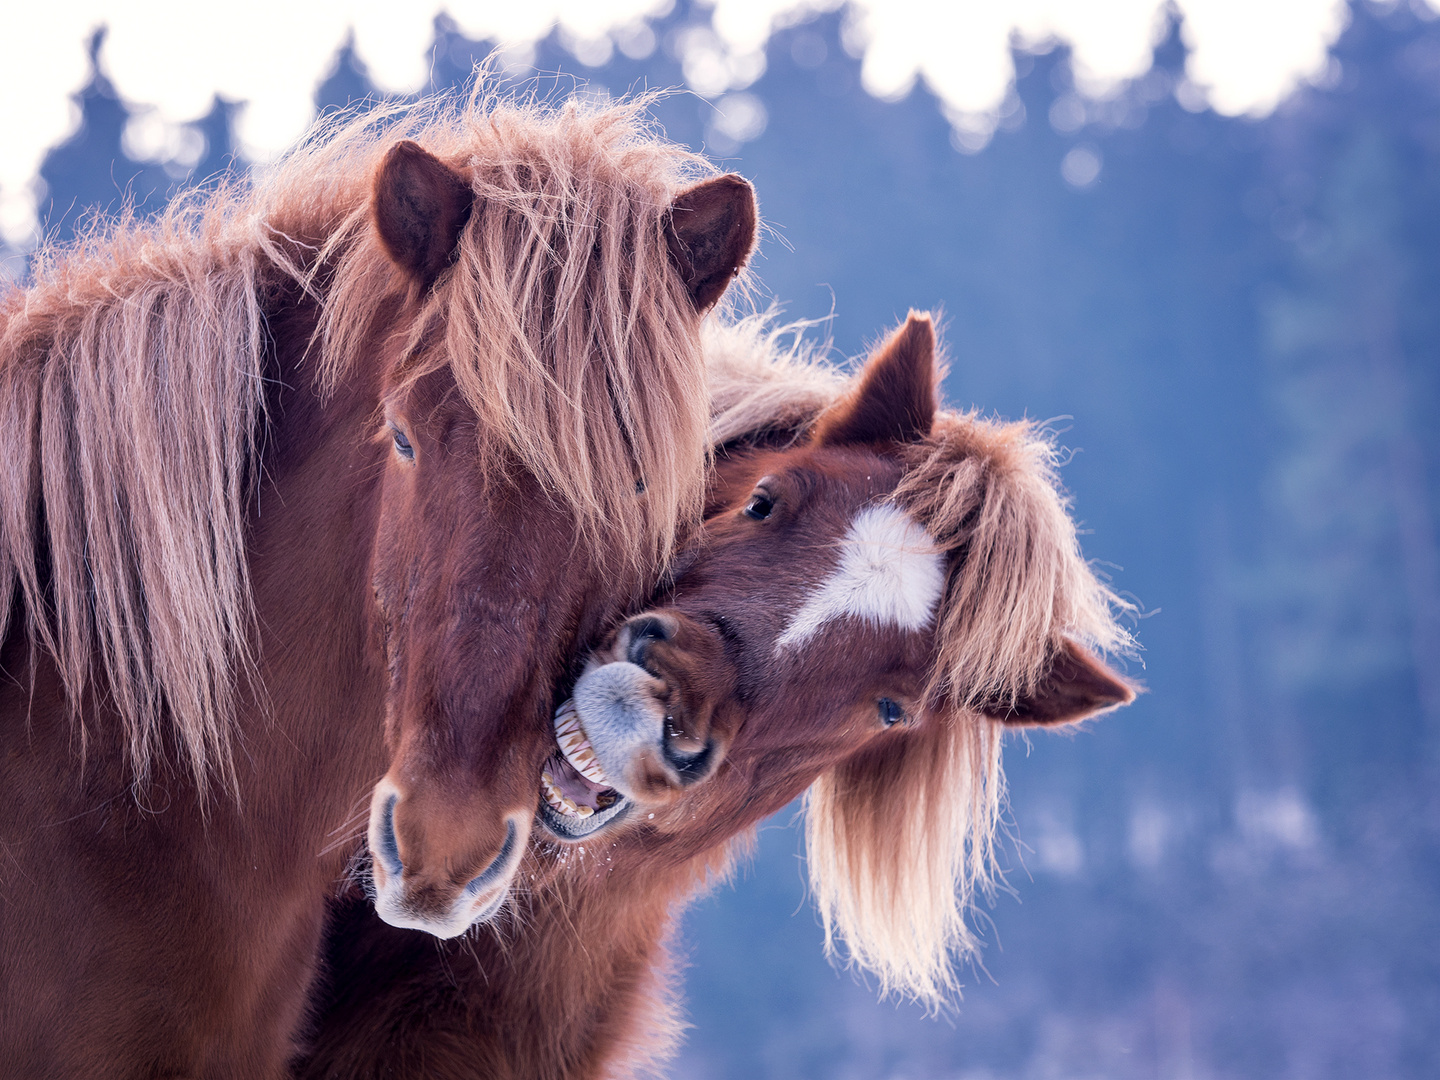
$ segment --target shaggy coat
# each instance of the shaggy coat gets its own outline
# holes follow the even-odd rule
[[[749,186],[654,135],[642,101],[592,107],[503,104],[480,89],[467,101],[333,121],[255,183],[194,196],[151,222],[126,218],[36,257],[32,283],[0,296],[0,590],[0,1075],[277,1077],[293,1050],[325,913],[380,775],[391,782],[392,902],[406,918],[465,921],[509,891],[517,815],[528,834],[555,688],[578,651],[648,591],[701,504],[707,409],[698,322],[747,259],[756,216]],[[424,829],[426,803],[457,808],[452,830]]]

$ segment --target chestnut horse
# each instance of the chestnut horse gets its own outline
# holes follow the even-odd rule
[[[449,936],[496,912],[527,846],[557,687],[577,654],[654,587],[676,537],[702,506],[708,404],[698,326],[749,256],[757,220],[750,186],[652,134],[642,101],[595,107],[507,104],[479,92],[463,103],[357,118],[320,132],[250,188],[229,187],[149,223],[125,220],[38,260],[32,285],[0,297],[0,440],[7,463],[0,485],[0,586],[5,593],[0,730],[0,1074],[21,1076],[283,1076],[314,970],[326,909],[368,802],[378,910],[389,921]]]
[[[626,1075],[664,1055],[677,1034],[664,942],[685,902],[725,868],[754,825],[807,790],[807,853],[829,945],[843,937],[853,960],[877,973],[881,987],[934,1003],[954,990],[953,961],[974,946],[963,916],[973,892],[988,885],[1000,790],[1000,744],[1008,726],[1070,724],[1133,700],[1134,690],[1091,651],[1126,649],[1129,639],[1113,619],[1121,604],[1084,563],[1055,474],[1055,447],[1034,425],[937,412],[935,342],[929,318],[913,315],[848,386],[807,362],[765,358],[743,331],[712,341],[717,452],[702,530],[679,560],[662,606],[629,619],[593,657],[556,719],[557,748],[544,771],[539,833],[522,868],[514,919],[464,941],[442,945],[380,925],[357,898],[342,902],[331,930],[313,1048],[298,1070],[303,1077],[574,1078]]]

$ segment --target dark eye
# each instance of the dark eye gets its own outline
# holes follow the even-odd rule
[[[878,715],[883,726],[888,727],[905,720],[905,713],[903,707],[897,702],[889,698],[881,698],[878,702]]]
[[[403,457],[408,460],[414,460],[414,449],[405,435],[397,429],[394,433],[394,444],[397,452]]]
[[[774,502],[766,493],[756,491],[751,496],[744,509],[744,513],[749,517],[755,520],[764,520],[770,516],[774,507]]]

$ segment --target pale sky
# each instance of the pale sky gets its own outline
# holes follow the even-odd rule
[[[603,63],[617,46],[637,57],[656,47],[645,20],[667,10],[671,0],[417,0],[248,0],[244,5],[198,4],[191,0],[58,0],[46,5],[9,0],[0,51],[0,235],[22,247],[33,241],[39,165],[45,152],[74,132],[80,115],[72,99],[87,77],[86,41],[97,26],[109,26],[101,63],[120,95],[140,112],[126,134],[130,151],[157,159],[183,156],[185,124],[205,114],[215,93],[246,102],[236,129],[246,155],[263,162],[296,141],[313,117],[313,92],[349,32],[373,80],[385,91],[412,92],[425,83],[434,16],[443,9],[471,39],[492,39],[523,49],[558,25],[564,42],[581,62]],[[846,46],[862,57],[864,87],[880,97],[900,97],[921,78],[940,99],[964,146],[981,147],[992,131],[1015,78],[1008,44],[1063,40],[1072,46],[1079,90],[1096,99],[1148,70],[1165,0],[851,0],[845,15]],[[1349,19],[1344,0],[1177,0],[1190,53],[1182,101],[1231,115],[1264,115],[1299,84],[1325,80],[1331,46]],[[682,43],[684,72],[691,89],[712,99],[733,94],[732,128],[740,142],[763,126],[763,105],[741,92],[764,73],[763,45],[773,30],[840,5],[838,0],[714,0],[710,30],[687,34]],[[1440,0],[1424,0],[1438,12]]]

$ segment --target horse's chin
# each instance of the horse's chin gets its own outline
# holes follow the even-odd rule
[[[377,882],[373,883],[373,901],[377,915],[385,922],[398,928],[420,930],[442,939],[457,937],[476,925],[489,921],[503,908],[509,890],[508,885],[490,890],[485,894],[457,904],[447,918],[417,915],[405,901],[401,890]]]
[[[587,818],[582,818],[558,812],[545,802],[541,802],[537,818],[554,839],[564,842],[576,842],[588,839],[608,826],[622,820],[632,806],[631,800],[621,797],[616,803],[606,809]]]

